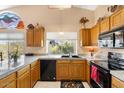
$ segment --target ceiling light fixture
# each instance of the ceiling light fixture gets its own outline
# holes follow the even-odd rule
[[[49,5],[49,8],[52,9],[61,9],[59,10],[67,9],[73,7],[70,5]]]
[[[64,32],[59,32],[60,35],[64,35]]]

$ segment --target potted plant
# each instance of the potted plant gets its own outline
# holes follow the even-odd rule
[[[14,61],[14,64],[18,64],[17,63],[19,56],[18,46],[17,45],[14,49],[14,50],[11,55],[11,59],[15,60]]]

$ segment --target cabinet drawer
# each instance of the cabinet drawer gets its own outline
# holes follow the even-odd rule
[[[71,61],[69,60],[58,60],[57,63],[67,63],[67,64]]]
[[[112,87],[114,88],[115,87],[120,88],[124,88],[124,82],[120,80],[113,76],[112,77]]]
[[[36,67],[34,66],[39,66],[40,64],[40,62],[38,61],[36,61],[31,64],[31,68]]]
[[[14,73],[0,80],[0,87],[4,87],[14,80],[16,79],[16,73]]]
[[[17,84],[16,80],[13,81],[9,84],[3,88],[16,88],[16,84]]]
[[[26,72],[30,70],[30,65],[27,66],[18,71],[17,72],[17,77],[19,77]]]

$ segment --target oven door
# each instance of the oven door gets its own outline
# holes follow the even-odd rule
[[[92,73],[92,66],[95,66],[97,69],[97,80],[95,80],[91,78],[90,82],[92,87],[97,88],[110,88],[111,86],[111,76],[109,71],[104,69],[101,67],[100,67],[97,65],[93,63],[91,63],[91,75]]]

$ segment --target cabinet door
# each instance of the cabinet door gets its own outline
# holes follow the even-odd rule
[[[81,47],[85,46],[89,46],[90,44],[91,39],[90,36],[91,38],[90,33],[90,29],[81,29],[79,35],[80,33],[80,39],[79,37],[80,42],[79,42]]]
[[[33,38],[34,31],[32,30],[27,30],[26,36],[27,38],[27,46],[29,47],[33,47],[34,46],[34,42],[33,44],[34,40],[34,36]]]
[[[26,72],[20,76],[17,80],[17,88],[30,88],[30,81],[31,83],[30,78],[30,71],[28,71]]]
[[[56,76],[57,80],[68,80],[70,78],[69,75],[69,65],[70,61],[66,60],[59,60],[56,64]]]
[[[13,81],[3,88],[16,88],[16,80]]]
[[[16,80],[16,73],[11,73],[13,74],[9,75],[8,76],[1,79],[0,80],[0,88],[6,87],[8,85],[12,82]]]
[[[89,85],[90,83],[90,64],[91,63],[87,62],[86,71],[86,78]]]
[[[124,82],[120,80],[113,76],[112,77],[112,88],[124,88]]]
[[[124,22],[124,9],[121,10],[117,12],[112,15],[111,15],[110,19],[111,25],[111,30],[119,27],[123,25],[124,24],[123,20]]]
[[[34,33],[34,46],[37,47],[43,47],[44,45],[44,32],[42,28],[35,28]]]
[[[99,31],[99,24],[95,25],[91,30],[91,41],[93,46],[97,46],[98,45],[98,41]]]
[[[40,78],[40,64],[36,64],[35,66],[31,68],[31,86],[32,88],[35,84]],[[34,63],[38,63],[40,62],[36,62]]]
[[[85,76],[86,72],[86,68],[85,64],[86,66],[85,61],[74,60],[76,61],[72,61],[70,64],[69,68],[70,76],[72,80],[86,80],[86,74]]]
[[[110,24],[109,17],[106,18],[100,22],[100,33],[102,33],[106,32],[110,30]]]

